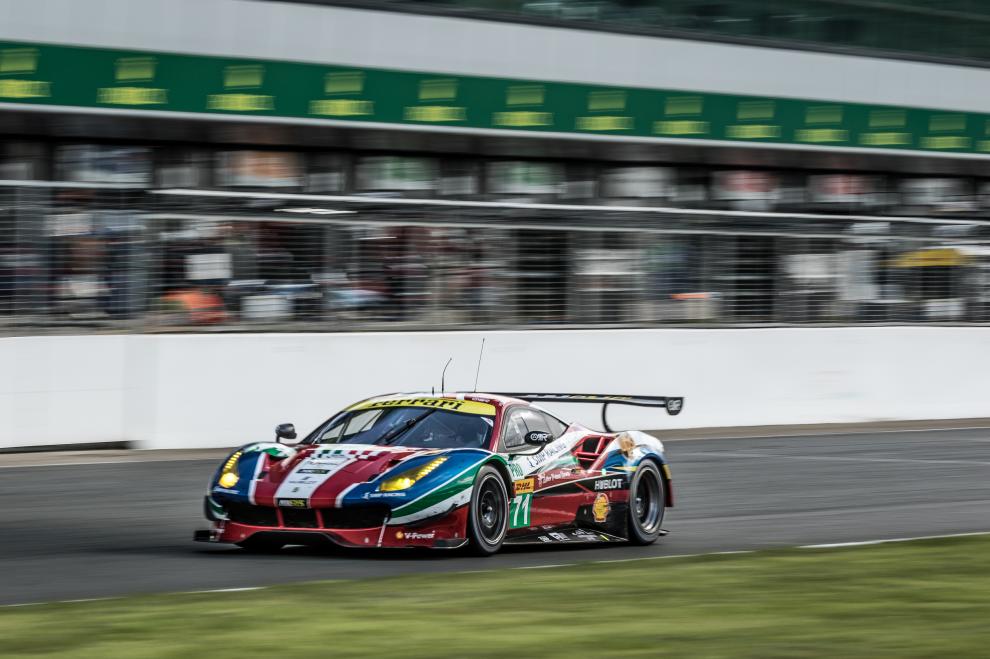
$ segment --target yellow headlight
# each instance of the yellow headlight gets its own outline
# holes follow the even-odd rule
[[[218,482],[220,486],[228,489],[234,487],[237,483],[239,479],[238,475],[232,472],[228,472],[221,475]]]
[[[384,481],[379,487],[379,491],[400,491],[410,488],[413,484],[433,471],[448,458],[445,457],[439,457],[429,462]]]
[[[237,463],[242,454],[242,451],[237,451],[224,463],[221,475],[217,483],[222,487],[230,489],[235,486],[239,480],[239,476],[237,472]]]

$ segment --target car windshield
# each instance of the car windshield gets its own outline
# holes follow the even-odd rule
[[[404,446],[445,449],[452,448],[487,448],[494,425],[494,416],[464,413],[441,409],[406,406],[384,408],[362,409],[345,412],[331,420],[317,435],[315,443],[320,444],[340,443]]]

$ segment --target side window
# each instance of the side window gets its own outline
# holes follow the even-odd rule
[[[515,409],[510,411],[504,423],[500,442],[504,451],[509,452],[518,450],[524,446],[524,436],[528,431],[522,416],[523,409]]]
[[[550,432],[543,414],[537,411],[529,409],[525,409],[520,413],[527,428],[527,432],[532,431]]]
[[[328,443],[335,442],[359,432],[363,431],[375,423],[375,422],[382,413],[382,409],[368,409],[353,414],[349,414],[326,430],[321,435],[318,440],[319,443]]]
[[[525,444],[524,438],[527,433],[533,431],[549,432],[555,439],[564,433],[566,427],[562,423],[550,416],[537,410],[522,408],[511,410],[504,424],[501,441],[502,449],[508,453],[531,448]]]
[[[555,439],[561,437],[566,431],[568,426],[558,419],[546,413],[541,414],[549,430]]]

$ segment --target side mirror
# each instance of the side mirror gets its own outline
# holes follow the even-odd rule
[[[293,440],[297,438],[297,434],[293,423],[282,423],[277,426],[275,430],[276,435],[276,439],[283,439]]]
[[[524,437],[524,442],[531,445],[543,447],[553,441],[554,437],[551,433],[542,431],[529,431]]]

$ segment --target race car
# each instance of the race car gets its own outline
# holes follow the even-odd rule
[[[216,470],[205,498],[205,514],[213,526],[195,533],[195,540],[239,545],[247,550],[272,551],[290,544],[332,543],[347,547],[422,547],[452,549],[463,547],[479,555],[492,555],[504,545],[536,544],[615,543],[651,544],[666,532],[662,527],[666,508],[673,506],[671,474],[661,441],[641,431],[611,432],[605,415],[610,404],[663,408],[672,416],[683,410],[683,397],[534,393],[452,393],[448,394],[394,394],[362,400],[331,417],[294,445],[281,441],[297,439],[292,423],[276,427],[276,442],[249,443],[233,452]],[[603,432],[561,420],[537,403],[601,403]]]

